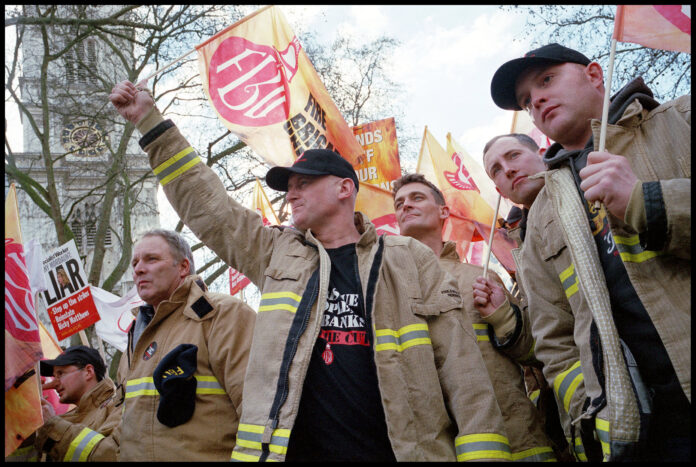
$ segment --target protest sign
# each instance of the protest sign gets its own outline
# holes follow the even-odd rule
[[[365,161],[354,165],[360,183],[374,184],[385,190],[393,191],[393,182],[401,176],[401,172],[395,122],[394,118],[388,118],[357,126],[352,128],[357,141],[365,151]]]
[[[50,252],[42,261],[43,270],[48,288],[42,294],[47,306],[47,311],[58,340],[62,340],[92,325],[100,319],[73,239]]]

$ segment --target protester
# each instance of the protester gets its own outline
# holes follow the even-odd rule
[[[175,231],[156,229],[147,232],[134,246],[132,259],[133,277],[139,295],[146,304],[139,308],[128,334],[128,346],[121,358],[118,371],[120,410],[124,410],[119,432],[120,446],[119,461],[228,461],[233,450],[241,412],[243,385],[255,319],[255,312],[243,302],[226,294],[209,292],[200,277],[196,275],[192,253],[188,243]]]
[[[85,345],[71,346],[53,360],[41,360],[40,365],[41,376],[53,376],[54,380],[43,386],[56,389],[61,403],[77,405],[73,409],[61,415],[56,415],[53,406],[45,399],[41,399],[44,425],[37,430],[34,446],[39,453],[46,452],[46,461],[115,461],[118,447],[109,436],[119,423],[119,418],[111,415],[119,412],[111,401],[115,388],[111,379],[106,374],[106,367],[98,351]]]
[[[534,344],[525,294],[516,277],[518,303],[508,303],[505,299],[503,287],[481,276],[477,277],[473,287],[474,303],[483,318],[493,325],[494,333],[491,340],[494,347],[523,364],[527,389],[544,421],[545,430],[559,459],[563,461],[573,461],[560,421],[554,393],[542,374],[541,364],[535,357]],[[541,173],[547,169],[541,158],[545,150],[527,135],[514,133],[493,137],[484,147],[483,161],[485,170],[500,195],[523,207],[515,213],[510,212],[506,221],[508,236],[514,239],[518,247],[514,252],[516,258],[525,236],[528,211],[545,183]],[[579,460],[586,460],[584,454],[580,453]]]
[[[601,66],[577,51],[551,43],[501,66],[492,78],[491,91],[494,102],[503,109],[528,111],[539,130],[557,142],[546,151],[543,160],[549,169],[544,175],[545,183],[529,211],[519,271],[527,298],[537,358],[543,362],[546,379],[555,389],[567,436],[590,459],[661,461],[690,459],[690,399],[691,369],[690,298],[691,282],[690,259],[690,162],[691,154],[690,95],[660,105],[640,77],[631,81],[610,99],[606,151],[598,152],[601,115],[605,90]],[[593,431],[602,445],[599,452]],[[604,204],[596,209],[595,200]]]
[[[527,396],[521,367],[515,361],[493,349],[489,336],[488,325],[475,308],[472,285],[476,277],[482,275],[483,267],[461,262],[456,250],[456,244],[451,241],[443,242],[442,237],[444,223],[449,216],[449,211],[441,191],[421,174],[407,174],[394,182],[394,207],[401,234],[417,239],[432,249],[439,258],[440,266],[456,278],[463,298],[464,309],[472,323],[474,332],[492,383],[496,399],[503,415],[505,429],[510,443],[511,457],[513,461],[538,461],[557,460],[544,433],[542,421],[533,404]],[[491,280],[502,282],[495,273],[490,273]]]
[[[244,391],[242,422],[232,459],[241,461],[330,460],[482,460],[509,458],[509,443],[505,437],[500,414],[468,320],[460,313],[461,299],[454,280],[441,269],[431,251],[415,240],[398,236],[377,237],[374,225],[362,214],[354,211],[359,179],[350,164],[333,151],[321,149],[305,151],[291,167],[273,167],[265,177],[269,187],[286,192],[295,228],[264,227],[260,216],[231,199],[216,174],[202,162],[171,121],[163,119],[148,92],[141,92],[127,81],[114,86],[110,98],[116,109],[144,135],[141,142],[170,202],[194,233],[230,265],[244,274],[261,289],[261,300]]]

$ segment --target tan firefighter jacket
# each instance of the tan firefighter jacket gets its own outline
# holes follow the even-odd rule
[[[527,231],[519,262],[521,277],[528,300],[533,334],[536,339],[536,356],[544,365],[544,376],[554,388],[566,434],[574,445],[579,458],[583,459],[583,447],[577,436],[577,424],[583,419],[595,419],[596,431],[606,459],[637,439],[639,423],[637,406],[615,331],[601,334],[606,383],[602,389],[592,363],[593,353],[590,344],[590,330],[594,313],[602,317],[598,326],[609,330],[614,322],[606,315],[611,310],[603,274],[584,208],[568,168],[544,171],[545,185],[530,209]],[[662,105],[649,112],[636,100],[630,104],[615,125],[608,125],[606,151],[627,157],[636,176],[641,182],[659,181],[666,210],[666,243],[658,252],[642,247],[638,234],[646,231],[647,223],[641,183],[636,183],[626,215],[626,221],[609,214],[611,231],[630,280],[662,339],[687,398],[691,401],[691,287],[690,254],[691,222],[690,185],[691,150],[690,95]],[[591,120],[595,149],[599,139],[600,121]],[[587,398],[593,403],[584,411]],[[603,399],[606,390],[606,404],[596,404]]]
[[[203,291],[200,276],[188,276],[169,298],[158,305],[152,320],[143,331],[135,347],[131,351],[134,325],[129,331],[128,346],[121,358],[118,371],[118,396],[123,402],[119,409],[123,411],[120,433],[120,461],[228,461],[235,444],[235,437],[241,412],[242,390],[256,313],[244,303],[228,295]],[[192,418],[181,425],[169,427],[160,423],[156,416],[159,402],[159,394],[154,385],[153,372],[162,358],[182,342],[197,345],[197,367],[194,374],[197,381],[195,406]]]
[[[36,435],[35,447],[39,452],[46,451],[48,461],[116,461],[118,445],[112,439],[111,434],[120,422],[119,408],[115,407],[112,398],[115,388],[110,377],[106,376],[89,391],[83,395],[75,408],[61,415],[50,418],[37,430]]]
[[[374,351],[378,381],[390,441],[397,461],[510,459],[510,452],[500,413],[469,321],[461,311],[461,299],[455,280],[439,268],[434,252],[414,239],[397,236],[378,237],[374,227],[364,215],[356,212],[355,221],[361,237],[356,246],[360,275],[367,312],[372,314]],[[232,459],[239,461],[283,461],[298,410],[304,380],[321,323],[320,312],[327,297],[330,268],[329,256],[310,231],[264,227],[260,216],[231,199],[217,175],[205,165],[171,121],[160,121],[149,131],[139,123],[138,128],[146,131],[140,142],[173,208],[197,236],[233,268],[245,274],[262,291],[244,390],[242,416]]]
[[[472,322],[475,335],[494,388],[496,398],[504,419],[504,424],[510,443],[512,461],[547,461],[556,459],[545,433],[542,420],[534,405],[527,395],[521,367],[511,359],[496,350],[491,344],[487,322],[482,318],[473,304],[473,292],[472,285],[476,278],[483,275],[483,268],[472,264],[462,263],[456,251],[456,243],[449,241],[444,244],[439,260],[441,267],[457,279],[464,304],[464,309]],[[502,283],[495,273],[491,273],[493,277]]]

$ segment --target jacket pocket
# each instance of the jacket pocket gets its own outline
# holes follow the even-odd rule
[[[566,247],[562,233],[554,227],[554,221],[550,220],[543,229],[543,243],[540,248],[542,257],[545,262],[547,262],[553,258],[559,256],[562,251]]]
[[[264,276],[277,280],[292,280],[296,281],[299,279],[300,275],[299,271],[285,268],[281,269],[269,266],[264,272]]]

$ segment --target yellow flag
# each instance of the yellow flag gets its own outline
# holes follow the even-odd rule
[[[273,5],[261,9],[237,22],[196,47],[199,54],[199,69],[204,90],[218,116],[225,126],[247,143],[249,147],[271,164],[288,166],[308,148],[326,148],[334,150],[355,166],[363,161],[363,151],[329,95],[298,40],[278,8]]]
[[[263,219],[264,225],[279,225],[280,222],[258,178],[256,178],[252,199],[252,204],[251,208],[260,214]]]
[[[494,215],[494,210],[479,193],[478,186],[471,179],[467,170],[455,154],[449,155],[425,127],[423,140],[416,171],[423,174],[441,190],[444,196],[451,213],[466,219],[491,226]]]
[[[541,148],[548,148],[553,142],[536,127],[529,114],[525,111],[513,111],[511,130],[512,133],[524,134],[530,136],[537,144]]]

